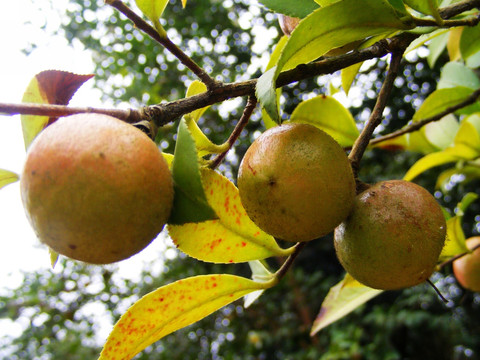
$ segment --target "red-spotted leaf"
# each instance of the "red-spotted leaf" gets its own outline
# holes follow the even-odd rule
[[[284,249],[280,248],[272,236],[268,235],[256,226],[247,215],[240,201],[238,190],[233,183],[223,176],[214,171],[207,169],[202,169],[201,174],[207,202],[217,215],[219,220],[212,220],[195,223],[189,223],[181,225],[168,225],[169,235],[179,249],[190,256],[203,261],[218,263],[236,263],[262,259],[274,256],[286,256],[292,252],[294,248]]]
[[[130,359],[150,345],[167,335],[175,331],[198,321],[217,310],[249,293],[270,287],[271,284],[255,282],[246,278],[223,274],[197,276],[180,280],[160,288],[145,296],[135,303],[120,319],[114,327],[105,344],[101,354],[99,360],[126,360]]]
[[[81,75],[63,71],[55,70],[47,70],[39,73],[31,80],[24,93],[22,100],[23,103],[30,103],[67,105],[75,93],[83,83],[95,75]],[[26,149],[39,132],[58,118],[54,117],[27,115],[21,115],[23,135]]]
[[[12,183],[18,181],[19,177],[17,174],[7,170],[1,169],[0,170],[0,189],[7,185]]]
[[[344,279],[336,285],[330,289],[322,304],[321,309],[315,320],[311,332],[311,336],[317,333],[322,329],[350,313],[355,309],[368,301],[372,298],[380,294],[382,290],[373,289],[363,285],[354,279],[347,273]]]

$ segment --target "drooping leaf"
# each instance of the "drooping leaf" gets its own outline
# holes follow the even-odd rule
[[[129,360],[150,345],[167,335],[175,331],[198,321],[226,305],[253,291],[268,288],[268,284],[255,282],[245,278],[224,274],[197,276],[183,279],[162,287],[148,294],[139,300],[125,312],[114,327],[107,340],[100,356],[99,360]]]
[[[465,237],[461,225],[462,218],[459,216],[455,216],[447,220],[447,236],[446,241],[439,258],[440,262],[448,259],[457,255],[468,251],[465,241]]]
[[[326,7],[319,8],[302,20],[293,32],[284,48],[273,73],[268,71],[260,77],[257,83],[257,97],[264,108],[275,121],[279,122],[279,115],[277,109],[275,93],[275,81],[282,70],[290,69],[300,64],[309,62],[316,59],[331,50],[361,39],[384,33],[390,33],[395,30],[406,30],[414,27],[409,17],[400,18],[394,9],[385,0],[366,0],[362,1],[352,0],[343,0]]]
[[[290,120],[292,122],[311,124],[319,128],[327,133],[331,136],[342,146],[351,146],[359,135],[359,133],[352,115],[338,100],[330,96],[325,96],[321,95],[302,102],[298,105],[292,113]]]
[[[283,14],[295,17],[303,18],[312,12],[319,7],[317,3],[313,0],[297,0],[293,1],[289,0],[260,0],[259,2],[269,9],[277,13]]]
[[[460,59],[461,58],[460,45],[461,34],[462,34],[464,28],[462,27],[458,27],[450,30],[448,39],[447,44],[447,50],[449,55],[450,61],[456,61]]]
[[[207,92],[207,87],[203,82],[196,80],[194,80],[189,86],[186,93],[186,97],[190,97],[196,95]],[[185,115],[185,117],[189,117],[195,121],[195,122],[199,122],[198,121],[203,114],[210,106],[207,106],[200,109],[194,110],[194,111],[190,113]]]
[[[468,207],[479,198],[480,195],[475,193],[467,193],[457,205],[457,215],[459,216],[463,216]]]
[[[0,189],[4,187],[9,184],[13,183],[19,180],[19,178],[18,174],[15,173],[7,170],[1,169],[0,170]]]
[[[342,87],[347,95],[353,82],[361,67],[363,63],[359,63],[348,67],[341,70],[341,79]]]
[[[284,47],[288,40],[288,36],[284,35],[279,41],[273,51],[271,55],[265,71],[269,70],[274,67],[279,58]],[[269,115],[267,111],[263,107],[261,111],[262,113],[262,119],[266,129],[276,126],[277,124]],[[281,95],[281,89],[279,88],[275,90],[276,102],[277,106],[279,104]],[[280,110],[277,108],[277,113]]]
[[[213,220],[196,223],[189,223],[181,225],[169,225],[168,230],[170,236],[178,248],[190,256],[203,261],[218,263],[236,263],[262,259],[274,256],[285,256],[290,254],[294,248],[286,249],[280,248],[272,236],[265,233],[252,222],[246,213],[240,201],[238,190],[233,183],[215,171],[207,169],[202,169],[202,178],[208,203],[218,216],[218,220]]]
[[[56,70],[47,70],[39,73],[32,78],[23,95],[22,102],[25,103],[48,104],[67,105],[75,93],[83,83],[95,75],[80,75],[69,72]],[[23,135],[26,150],[37,134],[47,126],[58,119],[55,117],[28,115],[22,115],[21,118]]]
[[[480,51],[480,40],[479,42],[480,34],[480,26],[476,26],[472,27],[466,27],[462,32],[460,40],[460,51],[463,59],[467,59]]]
[[[270,271],[266,265],[264,261],[255,260],[248,263],[250,268],[252,272],[252,280],[259,282],[267,282],[273,279],[275,274]],[[247,308],[250,306],[264,293],[265,289],[261,289],[248,294],[244,298],[244,307]]]
[[[187,126],[185,119],[182,119],[179,124],[172,168],[172,174],[174,182],[174,189],[175,193],[172,213],[168,222],[172,224],[181,224],[191,222],[199,222],[218,218],[208,203],[204,191],[200,175],[200,167],[195,142]]]
[[[410,181],[425,171],[437,166],[453,162],[464,160],[468,160],[473,159],[480,156],[480,153],[473,150],[473,149],[463,146],[458,145],[453,147],[448,148],[442,151],[429,154],[418,160],[407,172],[404,177],[404,180]]]
[[[354,279],[347,273],[344,279],[336,285],[331,288],[328,293],[322,304],[320,311],[315,320],[311,330],[311,335],[314,335],[327,326],[345,316],[354,310],[382,292],[383,291],[370,288],[360,283]]]

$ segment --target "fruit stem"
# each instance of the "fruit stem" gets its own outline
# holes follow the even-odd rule
[[[308,242],[300,242],[296,244],[295,244],[293,253],[292,253],[277,271],[274,275],[275,283],[277,283],[284,277],[296,258],[307,243]]]
[[[464,256],[470,254],[475,251],[475,250],[480,248],[480,244],[479,244],[475,246],[468,251],[457,255],[445,261],[438,265],[439,270],[440,269],[447,265]]]
[[[397,76],[400,66],[401,61],[405,48],[398,48],[393,50],[390,63],[390,67],[378,95],[377,100],[370,117],[363,130],[355,142],[349,155],[349,159],[351,163],[355,178],[358,178],[359,164],[361,159],[369,143],[374,131],[380,123],[382,118],[383,112],[390,94],[393,87],[394,81]]]
[[[430,279],[427,279],[427,283],[433,288],[440,298],[445,304],[448,304],[449,302],[449,300],[445,298],[438,288],[433,283]]]
[[[230,135],[227,141],[228,147],[225,151],[217,155],[212,161],[209,167],[214,170],[223,160],[228,152],[233,146],[236,141],[247,124],[257,104],[257,100],[255,96],[250,96],[245,107],[241,117],[238,122],[234,129]]]

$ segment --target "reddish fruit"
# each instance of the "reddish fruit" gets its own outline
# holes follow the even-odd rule
[[[453,271],[456,278],[461,285],[465,288],[475,292],[480,292],[480,246],[473,251],[473,252],[462,257],[458,259],[453,262]],[[480,245],[480,236],[476,236],[466,240],[467,247],[471,250],[476,246]]]
[[[249,217],[264,231],[280,239],[290,241],[307,241],[324,236],[332,231],[351,211],[355,194],[355,182],[348,158],[340,145],[331,137],[320,129],[308,124],[288,123],[269,129],[256,139],[247,151],[240,166],[238,180],[238,187],[242,203]]]
[[[100,264],[112,263],[127,258],[145,248],[161,231],[169,216],[173,201],[173,183],[167,164],[160,151],[151,139],[135,127],[110,116],[95,114],[78,114],[59,119],[40,133],[30,146],[21,178],[21,194],[27,216],[40,240],[55,251],[68,257],[89,263]]]
[[[443,212],[433,196],[422,187],[410,182],[399,180],[392,180],[377,183],[361,193],[356,197],[353,210],[346,220],[335,231],[335,248],[339,260],[347,272],[360,282],[372,288],[387,290],[399,289],[414,286],[427,280],[434,271],[446,237],[446,224]]]

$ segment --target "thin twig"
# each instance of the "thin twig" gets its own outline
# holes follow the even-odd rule
[[[440,24],[435,20],[429,19],[421,19],[415,18],[415,25],[423,27],[433,27],[448,28],[462,26],[476,26],[480,22],[480,18],[479,14],[474,16],[468,17],[463,19],[445,20]]]
[[[427,279],[427,283],[432,287],[443,302],[447,304],[449,303],[449,300],[445,298],[438,288],[433,283],[430,279]]]
[[[142,115],[140,111],[132,109],[123,110],[121,109],[106,109],[87,107],[71,107],[64,105],[45,104],[25,103],[16,104],[6,103],[0,103],[0,114],[17,115],[15,114],[32,115],[58,117],[71,115],[81,113],[95,113],[109,115],[130,123],[134,123],[142,120]]]
[[[439,270],[440,269],[447,265],[452,263],[456,260],[463,257],[464,256],[470,254],[476,250],[480,248],[480,243],[472,248],[467,252],[462,253],[455,256],[445,261],[438,265]]]
[[[375,138],[370,141],[370,145],[374,145],[391,139],[396,138],[405,134],[413,132],[418,130],[429,123],[441,120],[444,117],[458,110],[475,103],[480,96],[480,89],[479,88],[463,101],[446,109],[443,111],[431,117],[418,121],[414,122],[410,125],[386,135]]]
[[[210,165],[210,169],[215,169],[223,160],[236,141],[247,124],[257,104],[257,100],[254,96],[250,96],[248,100],[241,117],[234,129],[230,135],[227,141],[228,145],[229,145],[227,150],[217,155],[212,161]]]
[[[300,242],[296,244],[295,243],[294,251],[287,259],[282,265],[279,270],[275,273],[275,277],[276,281],[280,281],[285,275],[293,263],[296,258],[307,243],[308,242]]]
[[[393,53],[390,63],[390,67],[378,95],[376,103],[370,117],[360,135],[355,142],[349,155],[349,159],[352,165],[355,177],[357,177],[360,161],[364,153],[367,148],[374,131],[381,121],[383,112],[393,87],[394,81],[397,76],[403,54],[403,51],[398,51]]]
[[[175,44],[166,36],[160,36],[156,29],[149,24],[139,16],[120,0],[108,1],[108,4],[115,8],[133,22],[136,27],[148,35],[163,46],[175,56],[183,64],[189,69],[206,85],[209,90],[219,85],[217,81],[211,77],[197,64]]]

